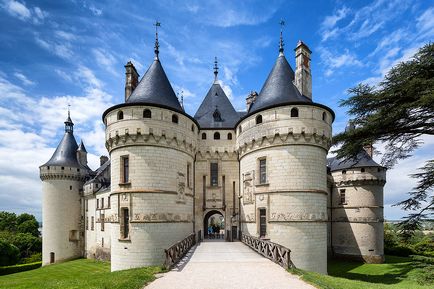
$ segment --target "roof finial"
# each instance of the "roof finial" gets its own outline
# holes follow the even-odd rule
[[[177,96],[182,108],[184,108],[184,103],[183,103],[184,101],[183,90],[177,92]]]
[[[65,125],[65,132],[68,132],[72,133],[73,131],[73,127],[74,125],[70,117],[70,106],[71,106],[68,102],[68,115],[67,119],[64,123]]]
[[[282,33],[283,35],[283,28],[285,24],[285,22],[282,18],[279,23],[281,27],[280,31],[280,35],[279,52],[279,56],[282,56],[284,51],[284,46],[283,37]]]
[[[158,60],[159,58],[159,49],[158,32],[158,27],[162,26],[161,25],[161,23],[157,21],[156,20],[155,24],[153,24],[155,27],[155,35],[156,33],[155,45],[154,49],[155,55],[155,60]]]
[[[215,82],[217,82],[217,78],[219,67],[218,69],[218,64],[217,57],[215,57],[214,66],[214,72],[215,78]]]

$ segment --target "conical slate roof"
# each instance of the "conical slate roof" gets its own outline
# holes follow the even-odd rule
[[[184,111],[180,104],[166,75],[166,74],[159,60],[155,59],[140,81],[138,85],[126,101],[126,103],[143,103],[161,105],[180,111]]]
[[[282,52],[277,59],[275,64],[259,94],[254,103],[250,106],[249,113],[250,113],[269,107],[294,102],[300,102],[313,103],[310,99],[302,95],[298,90],[293,83],[294,77],[294,72]]]
[[[82,140],[81,139],[80,144],[78,148],[78,152],[79,151],[87,152],[87,151]]]
[[[64,136],[49,161],[42,166],[64,166],[81,168],[82,167],[79,163],[77,159],[77,154],[76,154],[78,147],[77,143],[73,134],[71,130],[71,132],[65,132]]]
[[[216,80],[211,87],[196,113],[194,117],[198,122],[201,128],[234,128],[236,124],[240,118],[239,114],[237,113],[220,85],[217,80]]]
[[[327,165],[330,169],[332,171],[343,170],[351,168],[372,167],[382,167],[382,166],[375,162],[369,154],[364,150],[362,150],[357,156],[356,160],[344,160],[344,161],[335,157],[327,159]]]

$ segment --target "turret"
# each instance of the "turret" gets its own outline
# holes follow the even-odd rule
[[[164,250],[174,243],[186,237],[193,232],[193,172],[194,156],[197,144],[198,123],[185,113],[176,96],[160,61],[159,54],[158,34],[156,33],[154,60],[132,93],[124,103],[113,106],[104,112],[103,119],[106,126],[106,147],[110,155],[111,192],[110,199],[110,211],[106,212],[105,218],[111,222],[111,271],[151,265],[161,265],[164,261]],[[160,25],[157,21],[156,28]]]
[[[295,49],[296,66],[295,77],[295,84],[301,94],[312,100],[312,81],[310,61],[311,61],[311,51],[305,43],[300,40],[297,45]]]
[[[87,157],[87,151],[82,140],[81,139],[80,144],[77,150],[77,158],[81,166],[82,165],[83,167],[87,167],[87,162],[88,164]]]
[[[42,260],[44,265],[74,258],[81,257],[83,252],[83,246],[80,199],[80,192],[83,186],[85,179],[89,172],[88,167],[81,164],[78,155],[84,153],[85,149],[80,151],[73,134],[73,129],[74,125],[68,111],[68,117],[65,123],[65,133],[61,141],[49,161],[40,167],[40,177],[43,183],[43,204],[42,208],[43,222],[43,228],[42,237],[43,241]],[[84,154],[82,161],[83,163],[86,158]]]

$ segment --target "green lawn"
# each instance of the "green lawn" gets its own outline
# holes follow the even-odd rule
[[[0,288],[14,289],[22,288],[43,289],[60,288],[64,289],[75,288],[79,289],[88,288],[117,288],[122,289],[137,288],[141,288],[147,283],[155,279],[154,274],[162,271],[161,267],[148,267],[121,271],[110,273],[110,263],[106,262],[102,262],[86,259],[80,259],[63,263],[52,265],[29,271],[2,276],[0,276]]]
[[[419,284],[420,276],[422,270],[409,258],[390,256],[386,256],[386,262],[383,264],[366,264],[359,262],[336,260],[329,261],[328,270],[329,275],[324,275],[316,273],[301,271],[297,273],[302,275],[302,279],[310,283],[315,285],[319,288],[330,289],[365,289],[369,288],[382,289],[423,289],[434,288],[434,284]]]

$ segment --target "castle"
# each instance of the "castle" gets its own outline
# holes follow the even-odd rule
[[[155,58],[141,80],[133,64],[129,61],[126,66],[125,102],[109,108],[101,115],[105,126],[105,142],[110,158],[102,156],[100,166],[95,172],[87,166],[87,153],[83,141],[78,145],[73,134],[73,123],[68,113],[64,136],[50,160],[39,168],[43,184],[43,265],[78,257],[110,259],[112,271],[163,263],[165,249],[192,233],[206,238],[210,216],[218,214],[224,217],[226,240],[236,240],[242,233],[267,239],[291,249],[291,261],[299,268],[327,274],[327,259],[330,255],[362,259],[368,262],[383,262],[383,189],[386,179],[386,170],[372,160],[372,147],[367,147],[356,161],[343,161],[327,157],[331,143],[334,112],[328,107],[312,101],[311,50],[300,40],[295,49],[296,68],[295,73],[286,59],[281,35],[278,57],[260,92],[252,92],[246,99],[247,111],[241,112],[235,110],[218,81],[218,68],[216,62],[212,84],[202,103],[194,116],[188,115],[176,96],[159,59],[158,36],[155,45]]]

